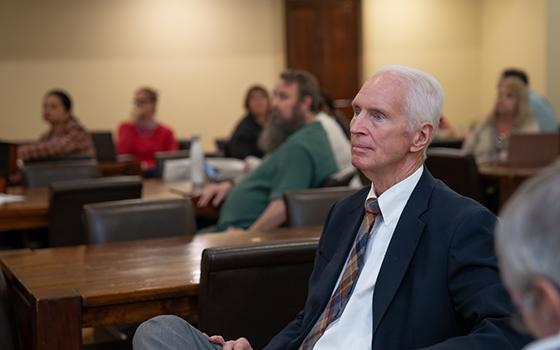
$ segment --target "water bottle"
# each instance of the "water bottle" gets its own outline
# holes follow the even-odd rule
[[[204,185],[205,180],[204,165],[204,156],[201,143],[199,136],[193,136],[191,140],[190,152],[191,168],[190,166],[191,172],[190,177],[191,179],[193,192],[197,192],[201,190]]]

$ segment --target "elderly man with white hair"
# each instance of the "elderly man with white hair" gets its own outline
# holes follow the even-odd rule
[[[515,195],[503,210],[496,235],[496,245],[502,277],[521,314],[525,327],[534,336],[542,339],[531,344],[526,350],[560,350],[560,184],[560,163],[557,163],[538,176],[528,181]]]
[[[270,341],[265,350],[322,350],[341,349],[364,350],[448,349],[453,350],[520,349],[527,341],[510,327],[511,303],[500,281],[493,243],[495,216],[480,204],[454,192],[442,182],[433,178],[424,166],[425,152],[437,127],[443,101],[441,85],[431,76],[415,69],[401,66],[389,66],[381,70],[365,82],[353,101],[354,116],[351,123],[352,163],[371,180],[371,184],[337,203],[333,206],[324,226],[309,283],[308,297],[302,312]],[[179,318],[167,316],[153,319],[143,324],[135,334],[134,349],[200,349],[247,350],[252,348],[246,338],[226,342],[220,336],[206,337]]]

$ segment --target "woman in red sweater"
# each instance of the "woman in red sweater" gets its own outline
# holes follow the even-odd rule
[[[155,160],[154,156],[156,152],[177,150],[178,148],[173,132],[171,129],[155,121],[155,114],[158,95],[156,91],[150,88],[142,87],[136,91],[134,98],[134,106],[132,114],[133,118],[133,122],[125,122],[120,125],[118,131],[117,153],[122,154],[132,154],[141,162],[142,167],[147,174],[151,173],[155,168]]]

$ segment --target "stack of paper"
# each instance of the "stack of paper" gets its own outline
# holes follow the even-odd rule
[[[16,195],[6,194],[0,193],[0,205],[6,204],[9,203],[20,202],[25,200],[25,196],[20,195]]]

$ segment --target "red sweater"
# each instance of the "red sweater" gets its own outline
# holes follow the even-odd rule
[[[117,150],[118,154],[131,154],[141,161],[142,167],[145,169],[155,168],[155,162],[154,153],[162,151],[170,151],[177,150],[178,147],[172,130],[158,123],[155,129],[144,129],[138,128],[134,123],[126,122],[120,125],[118,131],[118,137]]]

